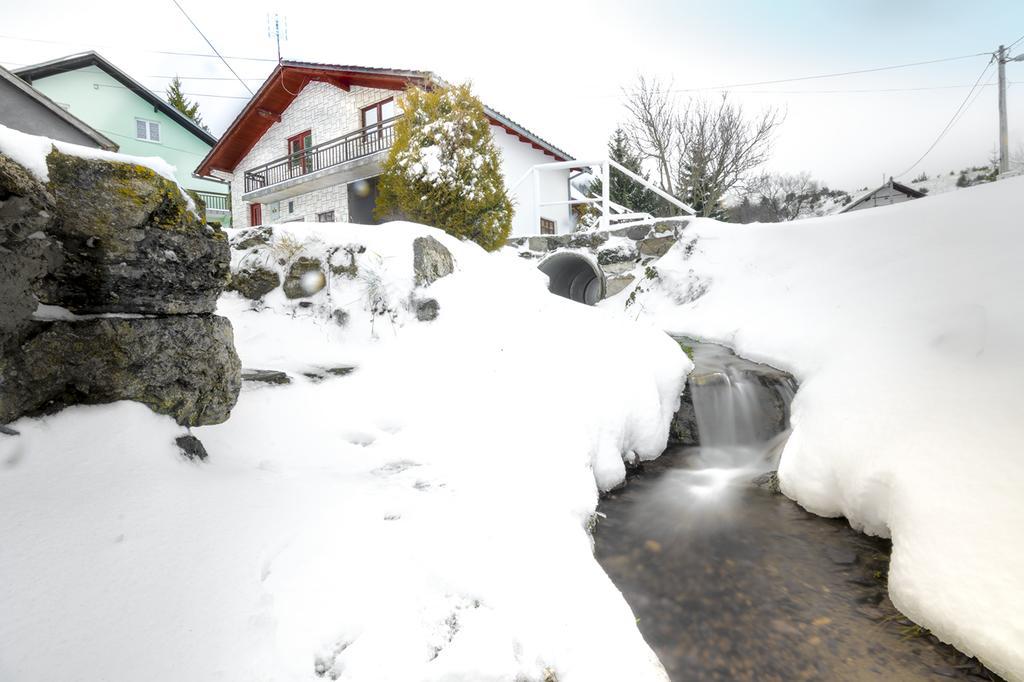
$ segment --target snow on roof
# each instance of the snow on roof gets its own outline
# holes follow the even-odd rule
[[[866,190],[853,197],[852,201],[839,209],[834,213],[839,214],[847,212],[863,202],[879,191],[886,188],[892,188],[912,198],[923,198],[926,194],[909,186],[893,181],[890,177],[890,180],[880,186],[873,189]]]

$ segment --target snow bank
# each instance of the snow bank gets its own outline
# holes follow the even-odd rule
[[[734,226],[701,219],[688,230],[698,241],[690,258],[679,244],[655,265],[661,277],[628,310],[628,315],[646,317],[666,329],[724,342],[742,354],[793,370],[802,384],[793,407],[793,430],[779,468],[783,492],[816,514],[847,517],[853,526],[868,533],[891,536],[894,545],[888,586],[894,604],[912,619],[1010,679],[1024,680],[1024,541],[1024,458],[1021,453],[1024,436],[1024,271],[1019,262],[1024,243],[1024,179],[1012,179],[951,194],[832,217],[771,225]],[[604,305],[621,309],[629,290]]]
[[[7,127],[0,123],[0,151],[29,170],[42,182],[48,182],[48,170],[46,158],[54,146],[63,153],[83,158],[123,162],[146,166],[165,178],[175,182],[175,168],[163,159],[158,157],[144,157],[128,155],[50,139],[46,137],[27,134]]]
[[[394,224],[380,227],[316,226],[316,236],[329,245],[362,244],[380,259],[383,282],[401,297],[411,291],[411,237],[430,234],[452,249],[457,271],[420,292],[440,301],[439,319],[423,323],[404,315],[375,334],[363,323],[338,327],[317,314],[322,299],[306,310],[270,295],[263,311],[253,311],[234,294],[223,297],[222,310],[232,317],[243,362],[294,373],[290,386],[246,385],[228,423],[193,429],[211,455],[203,464],[183,460],[172,443],[181,428],[133,403],[69,409],[53,417],[15,422],[22,435],[0,439],[0,640],[0,678],[111,680],[396,680],[547,680],[665,680],[663,669],[640,636],[627,604],[596,563],[587,532],[600,490],[623,482],[623,457],[655,458],[662,450],[689,361],[661,331],[552,296],[532,264],[482,250],[425,227]],[[358,361],[354,374],[314,381],[295,373],[316,364],[325,367]],[[348,308],[355,319],[367,314],[354,279]]]

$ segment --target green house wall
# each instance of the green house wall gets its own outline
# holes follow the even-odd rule
[[[229,192],[226,184],[194,178],[192,173],[209,151],[210,146],[144,100],[95,65],[48,76],[34,80],[32,85],[57,103],[68,105],[70,112],[118,144],[120,153],[141,156],[158,156],[174,166],[179,184],[188,189],[224,194]],[[136,118],[159,122],[161,129],[160,143],[136,139]]]

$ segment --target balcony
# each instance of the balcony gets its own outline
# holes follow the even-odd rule
[[[387,151],[394,141],[394,128],[399,116],[381,122],[285,156],[244,172],[244,199],[270,202],[322,187],[371,176],[379,173],[380,153]]]
[[[224,194],[201,191],[196,191],[195,194],[201,200],[205,206],[207,214],[217,214],[230,213],[230,195]]]

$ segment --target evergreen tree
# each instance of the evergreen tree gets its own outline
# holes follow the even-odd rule
[[[380,219],[397,216],[437,227],[459,238],[472,240],[488,250],[495,250],[503,245],[511,229],[513,206],[506,192],[501,169],[501,155],[491,136],[490,125],[480,101],[472,94],[467,84],[429,91],[414,87],[406,90],[398,105],[404,114],[395,124],[395,140],[384,163],[379,183],[375,215]]]
[[[610,171],[610,186],[609,193],[611,201],[621,205],[634,212],[648,213],[655,216],[670,215],[669,206],[660,197],[613,167]],[[607,146],[610,159],[616,161],[624,167],[647,180],[650,176],[642,168],[642,157],[633,147],[625,131],[621,127],[616,129],[610,138]],[[596,198],[601,196],[603,184],[599,177],[589,186],[589,193]]]
[[[166,98],[169,103],[197,125],[208,131],[208,129],[202,122],[202,118],[198,110],[199,106],[197,102],[189,101],[182,91],[180,78],[175,76],[169,85],[166,91]]]

